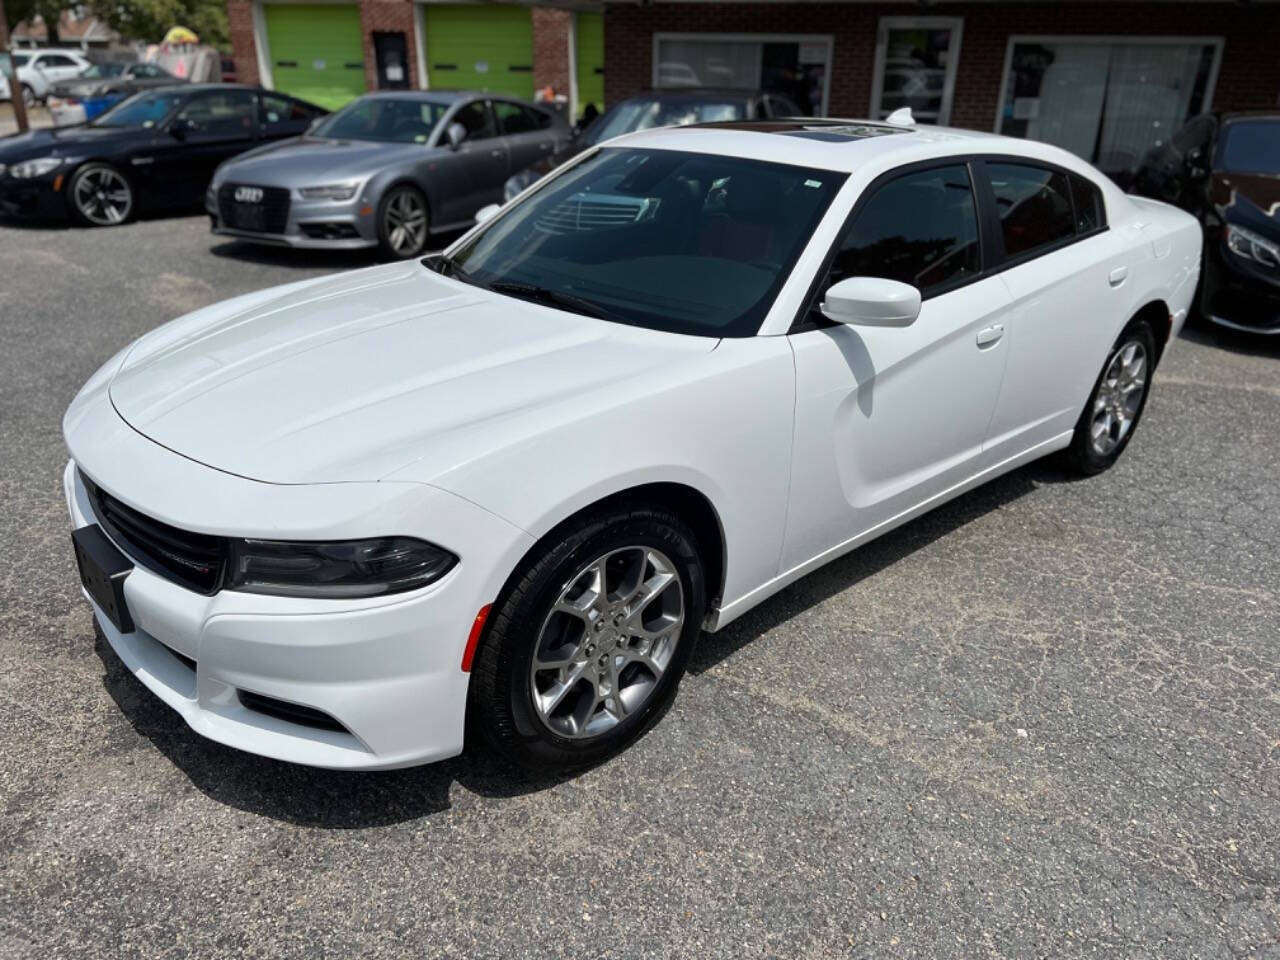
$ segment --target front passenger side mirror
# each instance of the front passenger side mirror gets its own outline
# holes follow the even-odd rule
[[[446,139],[450,148],[455,151],[458,150],[466,138],[467,134],[466,128],[461,123],[453,122],[448,125],[445,132]]]
[[[1207,175],[1208,171],[1206,166],[1204,148],[1200,146],[1194,146],[1186,154],[1184,160],[1184,166],[1188,177],[1192,179],[1200,179]]]
[[[918,317],[921,307],[921,293],[915,286],[884,278],[870,277],[851,277],[839,281],[827,289],[819,309],[828,319],[845,324],[881,327],[909,327]]]

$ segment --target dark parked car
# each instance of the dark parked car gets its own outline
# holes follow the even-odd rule
[[[48,104],[58,125],[91,120],[119,101],[141,91],[185,82],[154,64],[110,62],[94,64],[89,69],[75,77],[54,83],[50,90]]]
[[[619,102],[592,122],[564,149],[512,175],[504,185],[503,198],[508,201],[549,172],[596,144],[624,134],[651,128],[723,121],[803,116],[803,112],[786,96],[770,91],[681,87],[646,91]]]
[[[325,109],[285,95],[248,86],[191,85],[162,88],[134,95],[85,125],[59,129],[42,129],[0,139],[0,214],[31,217],[70,217],[86,225],[110,226],[125,222],[141,209],[182,208],[199,204],[216,167],[226,159],[262,143],[301,134]]]
[[[1190,121],[1166,143],[1150,151],[1137,170],[1133,191],[1183,207],[1201,220],[1206,234],[1200,287],[1197,303],[1201,317],[1214,324],[1242,330],[1280,335],[1280,113],[1203,115]]]

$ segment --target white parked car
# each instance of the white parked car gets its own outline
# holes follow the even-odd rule
[[[1109,468],[1133,437],[1156,365],[1183,323],[1198,275],[1201,235],[1194,219],[1169,206],[1128,197],[1090,166],[1053,146],[975,133],[807,119],[647,131],[614,140],[567,164],[434,258],[367,269],[245,295],[172,321],[123,350],[90,379],[66,414],[66,491],[83,583],[105,637],[131,671],[203,736],[271,757],[335,768],[396,768],[458,754],[468,727],[524,764],[561,769],[596,762],[633,741],[670,702],[700,631],[716,631],[809,571],[984,481],[1057,450],[1082,474]]]
[[[11,55],[25,102],[29,105],[47,97],[53,84],[59,81],[73,78],[87,70],[93,64],[77,51],[57,49],[14,51]]]

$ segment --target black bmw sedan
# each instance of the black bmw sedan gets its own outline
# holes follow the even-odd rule
[[[286,95],[242,85],[210,84],[167,87],[140,93],[114,106],[86,125],[57,129],[34,130],[0,140],[0,214],[37,218],[70,217],[83,225],[110,226],[126,222],[141,210],[153,211],[198,206],[216,167],[227,158],[268,141],[300,135],[324,109]]]
[[[1134,183],[1135,192],[1179,205],[1199,218],[1205,229],[1203,264],[1197,304],[1200,316],[1213,325],[1280,336],[1280,112],[1202,115],[1188,122],[1170,141],[1152,150],[1139,166]]]

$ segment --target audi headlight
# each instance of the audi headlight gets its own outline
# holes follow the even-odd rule
[[[448,551],[421,540],[407,537],[385,537],[369,539],[327,542],[293,542],[258,540],[232,540],[227,587],[234,590],[280,596],[339,599],[371,597],[414,590],[440,579],[457,563],[458,558]]]
[[[1225,241],[1229,250],[1238,256],[1255,262],[1267,268],[1274,269],[1280,267],[1280,245],[1253,232],[1228,222],[1225,229]]]
[[[325,199],[337,201],[350,200],[355,194],[359,186],[358,182],[357,183],[334,184],[299,188],[299,194],[306,199]]]
[[[19,163],[11,166],[9,172],[12,177],[20,179],[26,179],[38,177],[48,173],[55,169],[63,163],[63,159],[59,157],[45,157]]]

